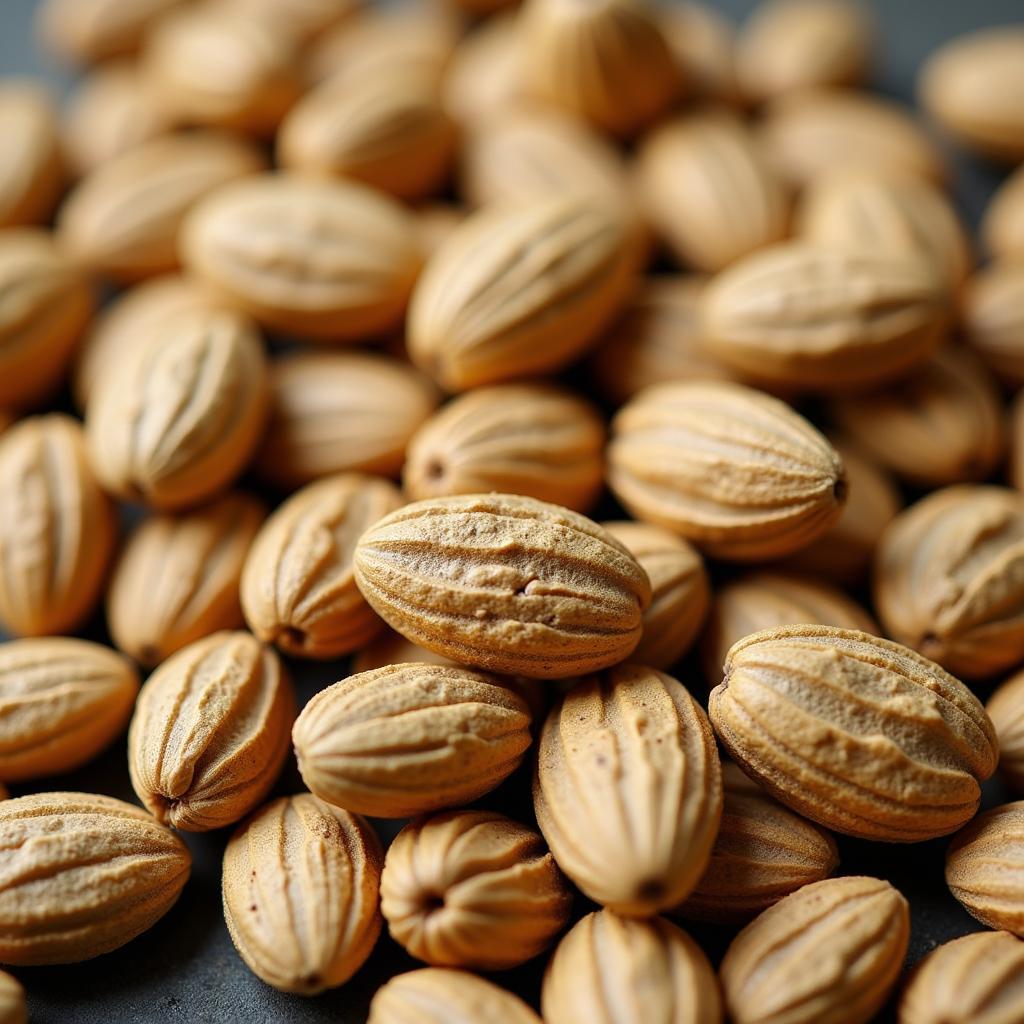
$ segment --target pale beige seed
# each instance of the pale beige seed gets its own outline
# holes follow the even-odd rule
[[[394,976],[377,990],[371,1003],[368,1024],[479,1024],[482,1020],[492,1024],[541,1024],[540,1019],[526,1003],[511,993],[486,980],[468,972],[444,968],[426,968]]]
[[[999,746],[999,771],[1004,780],[1015,792],[1024,793],[1024,673],[1018,671],[998,687],[988,700],[986,710],[995,727]]]
[[[139,688],[138,676],[126,659],[107,648],[89,641],[60,637],[12,640],[0,645],[0,780],[15,782],[72,771],[93,758],[124,732]]]
[[[738,75],[742,89],[747,98],[756,102],[812,87],[861,85],[868,74],[875,31],[873,20],[866,6],[853,0],[772,0],[757,8],[744,24],[737,43],[736,58]]]
[[[950,891],[971,915],[989,927],[1007,931],[1024,938],[1024,801],[1003,804],[980,815],[956,836],[947,853],[945,875]]]
[[[108,628],[117,646],[145,667],[154,667],[188,644],[217,631],[240,628],[244,622],[239,594],[245,559],[267,513],[261,501],[243,492],[234,492],[193,511],[177,515],[153,515],[144,520],[126,540],[111,577],[106,602]]]
[[[77,262],[98,274],[124,283],[172,271],[179,265],[178,234],[190,209],[206,195],[229,181],[258,173],[266,165],[256,149],[225,134],[189,133],[162,137],[139,144],[89,173],[72,191],[60,210],[56,236],[63,249]]]
[[[266,24],[276,32],[284,33],[303,43],[311,41],[338,26],[345,26],[359,9],[358,0],[291,0],[284,6],[277,0],[220,0],[221,4],[234,9],[243,15]]]
[[[280,773],[288,752],[290,728],[295,717],[295,700],[289,679],[275,652],[246,633],[223,631],[194,642],[174,654],[153,673],[141,691],[129,732],[129,772],[137,796],[160,821],[186,831],[201,832],[231,824],[260,804]]]
[[[281,991],[310,996],[345,983],[362,965],[374,947],[382,925],[378,905],[382,855],[378,838],[367,821],[305,793],[272,801],[244,822],[228,842],[223,859],[222,890],[225,918],[231,938],[244,962],[260,979]]]
[[[46,90],[27,80],[5,79],[0,85],[0,136],[5,141],[0,153],[0,228],[44,223],[58,200],[63,183],[63,162],[60,151],[56,113],[53,102]]]
[[[38,230],[22,229],[0,232],[0,404],[7,406],[30,406],[51,395],[63,378],[75,348],[93,314],[93,299],[86,275],[59,251],[49,233]]]
[[[13,976],[6,972],[0,970],[0,1024],[28,1024],[29,1017],[24,987]]]
[[[899,1007],[899,1024],[1015,1024],[1024,1017],[1024,942],[1007,932],[976,932],[942,944],[932,951],[915,969],[901,999]]]
[[[785,403],[752,389],[722,381],[655,385],[640,392],[615,417],[608,454],[610,487],[635,517],[671,529],[713,556],[738,561],[762,560],[791,553],[816,539],[837,520],[847,494],[842,459],[821,434]]]
[[[116,540],[115,512],[90,465],[80,425],[64,414],[49,414],[20,421],[0,436],[0,622],[9,632],[22,635],[42,635],[69,632],[79,627],[97,606]]]
[[[1015,667],[1024,657],[1024,582],[1019,569],[1024,552],[1024,498],[1017,491],[999,486],[961,486],[936,490],[897,516],[882,535],[875,558],[874,605],[888,634],[968,679],[982,678]]]
[[[358,340],[382,334],[399,324],[422,261],[409,214],[392,199],[354,182],[303,179],[289,174],[255,176],[220,188],[197,205],[186,220],[179,240],[183,263],[216,292],[240,306],[267,327],[313,340]]]
[[[438,402],[438,393],[423,376],[398,359],[370,353],[297,353],[270,363],[270,416],[265,438],[255,460],[256,473],[275,486],[288,491],[334,473],[352,471],[398,477],[410,439],[433,412]]]
[[[414,500],[469,493],[501,492],[524,495],[586,513],[593,505],[603,488],[605,428],[599,412],[591,403],[566,390],[540,383],[496,385],[478,388],[456,398],[425,422],[409,442],[403,474],[404,491]]]
[[[731,944],[719,969],[729,1018],[736,1024],[867,1024],[883,1004],[898,977],[908,945],[910,927],[907,900],[885,880],[857,876],[814,882],[780,901],[747,926]]]
[[[604,522],[604,527],[632,553],[649,578],[652,591],[651,603],[643,614],[643,631],[640,643],[631,656],[632,662],[663,670],[671,668],[688,651],[704,622],[710,603],[710,587],[703,561],[695,548],[686,541],[664,528],[630,521]]]
[[[91,64],[132,53],[139,49],[148,30],[171,9],[182,4],[182,0],[75,0],[47,0],[38,6],[37,27],[42,43],[53,54],[70,63]]]
[[[437,966],[498,970],[522,964],[547,948],[567,922],[572,901],[570,890],[538,832],[491,811],[454,811],[418,820],[404,827],[388,849],[381,881],[381,907],[392,938],[418,959]]]
[[[522,37],[522,24],[515,11],[492,16],[473,28],[461,41],[453,53],[442,82],[442,97],[445,107],[460,126],[486,129],[492,119],[501,120],[526,97]]]
[[[418,644],[462,663],[481,666],[491,671],[534,678],[564,678],[604,668],[623,660],[635,649],[642,632],[642,614],[650,602],[650,584],[645,572],[617,540],[591,520],[569,510],[521,496],[495,494],[433,499],[413,503],[388,516],[364,534],[355,550],[356,580],[367,600],[388,624]]]
[[[415,289],[409,313],[408,344],[410,358],[449,392],[478,386],[557,370],[581,355],[623,305],[638,268],[640,243],[634,220],[622,205],[586,195],[554,195],[537,197],[526,203],[501,204],[470,216],[430,260]]]
[[[675,906],[693,889],[706,868],[723,809],[719,760],[711,728],[702,709],[676,679],[652,669],[626,665],[584,681],[565,694],[548,715],[540,738],[533,792],[538,823],[560,868],[589,898],[623,915],[644,917]]]
[[[740,103],[740,94],[735,57],[736,26],[725,14],[709,4],[700,2],[682,2],[664,6],[659,12],[660,23],[668,45],[697,97],[732,104]]]
[[[791,241],[772,246],[745,258],[714,279],[702,297],[703,337],[710,354],[738,373],[776,388],[842,393],[872,387],[897,379],[925,361],[939,344],[946,321],[946,297],[933,266],[916,259],[874,251],[855,251],[804,241]]]
[[[981,237],[990,255],[996,258],[1011,258],[1024,257],[1024,167],[1010,174],[995,191],[986,209],[981,225]]]
[[[921,70],[918,80],[918,100],[932,117],[958,143],[980,154],[1013,163],[1024,159],[1024,110],[1019,100],[1024,93],[1024,29],[1018,24],[978,30],[958,37],[933,52]]]
[[[708,683],[713,686],[720,682],[727,654],[733,645],[748,635],[765,630],[798,623],[817,624],[878,634],[879,628],[870,614],[839,588],[815,578],[777,572],[754,571],[727,581],[715,590],[708,619],[701,640],[702,666]]]
[[[676,911],[685,918],[728,924],[748,920],[803,886],[829,877],[840,864],[836,844],[829,833],[783,807],[732,763],[722,765],[724,803],[721,823],[707,868],[696,887]]]
[[[695,1024],[720,1024],[723,1018],[718,982],[703,951],[684,931],[660,917],[634,921],[605,910],[586,915],[561,941],[545,972],[541,1001],[545,1024],[578,1024],[583,1021],[600,1021],[606,1024],[631,1024],[641,1021],[691,1022]]]
[[[962,327],[967,344],[978,354],[1006,385],[1016,389],[1024,383],[1024,262],[1014,262],[1012,258],[1005,261],[998,261],[981,270],[968,280],[963,300]]]
[[[980,785],[996,769],[997,745],[994,729],[977,697],[935,663],[898,644],[863,633],[813,625],[794,625],[754,634],[736,643],[727,656],[724,681],[712,691],[708,710],[717,735],[730,756],[784,805],[835,831],[879,841],[914,842],[947,834],[969,821],[979,807]]]
[[[531,94],[560,106],[607,132],[621,136],[634,136],[664,112],[683,91],[682,70],[676,62],[658,22],[656,11],[642,0],[608,0],[582,5],[570,0],[529,0],[523,11],[525,78]]]
[[[371,641],[384,625],[357,589],[352,561],[357,542],[366,529],[404,503],[400,492],[389,480],[357,474],[339,474],[307,485],[278,508],[261,529],[247,557],[241,580],[241,600],[248,626],[261,641],[275,644],[284,652],[297,657],[329,659],[348,654]]]
[[[515,692],[495,678],[461,668],[401,663],[350,677],[319,692],[307,704],[294,725],[293,739],[302,779],[314,794],[334,805],[378,817],[403,817],[469,802],[491,790],[516,769],[530,743],[528,706]]]
[[[701,271],[717,272],[756,249],[782,240],[789,232],[789,198],[784,184],[765,159],[750,130],[736,115],[721,111],[692,114],[664,124],[645,138],[638,155],[638,184],[642,204],[656,232],[665,240],[678,264]]]
[[[154,925],[174,904],[189,876],[192,859],[183,841],[140,808],[106,796],[67,792],[47,792],[0,802],[0,845],[7,852],[0,869],[0,963],[22,965],[66,964],[90,959],[120,947]]]
[[[694,275],[648,277],[634,292],[621,315],[603,336],[591,359],[592,374],[601,393],[614,404],[620,405],[648,386],[675,381],[729,380],[731,373],[708,353],[701,339],[700,305],[707,278]]]

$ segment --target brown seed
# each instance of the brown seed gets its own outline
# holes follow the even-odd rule
[[[1024,554],[1024,499],[1017,491],[993,486],[957,486],[933,492],[896,517],[881,538],[876,555],[874,585],[875,606],[887,633],[960,675],[974,680],[1014,667],[1024,656],[1024,618],[1018,604],[1024,597],[1024,582],[1017,567]]]
[[[97,604],[117,538],[114,507],[102,490],[90,465],[80,425],[65,414],[50,414],[23,420],[0,436],[0,621],[9,632],[22,635],[44,635],[72,631],[81,625]]]
[[[87,960],[118,948],[154,925],[173,906],[189,876],[192,859],[183,841],[140,808],[106,796],[67,792],[46,792],[0,802],[0,846],[7,852],[0,873],[0,963],[24,965],[60,964]]]
[[[862,877],[848,877],[815,882],[784,898],[749,924],[731,944],[719,970],[730,1020],[738,1024],[866,1024],[882,1006],[899,975],[908,944],[910,927],[907,900],[885,880]]]
[[[130,716],[139,687],[138,677],[128,661],[108,648],[88,641],[59,637],[6,641],[0,650],[0,779],[15,782],[72,771],[89,761],[122,734]]]
[[[974,816],[980,799],[980,784],[996,770],[997,750],[994,729],[978,699],[961,683],[933,662],[898,644],[862,633],[822,626],[794,625],[751,635],[733,646],[727,657],[723,682],[711,692],[709,711],[718,737],[734,760],[784,805],[835,831],[879,841],[914,842],[950,833]]]
[[[491,671],[534,678],[564,678],[607,667],[625,659],[636,647],[651,594],[647,575],[621,544],[599,525],[572,511],[522,496],[494,494],[441,498],[413,503],[384,518],[362,536],[355,552],[356,580],[364,595],[384,620],[412,641],[462,663],[482,666]]]
[[[999,771],[1006,782],[1017,792],[1024,792],[1024,673],[1018,671],[997,688],[986,704],[986,710],[993,723],[998,737],[999,755]]]
[[[202,832],[234,823],[260,803],[278,776],[288,752],[290,729],[296,713],[291,685],[276,653],[246,633],[224,631],[192,643],[165,661],[150,677],[142,689],[129,732],[129,770],[136,795],[160,821],[187,831]]]
[[[705,619],[710,601],[710,589],[707,573],[700,555],[688,542],[662,527],[629,521],[603,522],[604,528],[631,552],[650,580],[653,599],[643,615],[643,633],[639,644],[631,656],[632,662],[663,670],[671,668],[688,651]]]
[[[899,1007],[899,1024],[1010,1024],[1024,1017],[1024,943],[1007,932],[977,932],[942,944],[932,951],[916,968],[901,999]]]
[[[642,391],[620,411],[613,422],[613,438],[608,451],[610,487],[635,517],[663,526],[686,537],[712,556],[741,561],[762,560],[791,553],[814,540],[837,520],[847,493],[841,458],[821,434],[785,403],[752,389],[724,382],[695,382],[653,386]]]
[[[383,622],[363,599],[354,579],[353,563],[354,549],[360,536],[386,514],[400,507],[404,501],[398,489],[387,480],[358,474],[340,474],[310,484],[291,497],[273,513],[258,534],[247,557],[241,580],[241,601],[249,627],[260,640],[277,645],[283,652],[299,657],[329,659],[348,654],[370,641],[383,627]]]
[[[0,156],[0,228],[42,223],[47,219],[59,197],[63,182],[63,167],[58,138],[57,120],[53,102],[47,92],[30,81],[6,78],[0,85],[0,136],[5,140]]]
[[[446,109],[461,126],[486,129],[492,120],[503,121],[513,107],[525,98],[526,89],[523,63],[522,24],[514,10],[488,18],[465,35],[453,54],[442,84],[442,96]]]
[[[683,70],[683,78],[691,83],[693,91],[698,98],[735,104],[741,99],[735,63],[735,26],[724,14],[709,4],[697,2],[682,2],[663,6],[659,11],[659,20],[668,45]]]
[[[270,362],[270,417],[265,439],[255,459],[257,474],[282,490],[292,490],[314,480],[339,472],[354,471],[398,477],[409,441],[437,406],[438,395],[428,381],[406,364],[387,356],[365,353],[309,353],[305,351]]]
[[[516,769],[530,743],[528,707],[518,695],[492,677],[464,669],[404,663],[349,677],[315,694],[295,722],[293,738],[302,778],[313,793],[336,806],[378,817],[403,817],[469,802],[494,788]]]
[[[981,227],[981,235],[989,254],[996,258],[1024,257],[1024,167],[1010,174],[994,193],[985,212]]]
[[[1024,264],[999,260],[978,272],[968,281],[963,303],[962,326],[967,343],[1009,387],[1017,388],[1024,384]]]
[[[0,1024],[28,1024],[29,1019],[25,991],[22,985],[11,975],[6,972],[0,971]]]
[[[411,439],[403,472],[405,492],[414,500],[452,495],[495,491],[523,495],[584,512],[593,505],[603,486],[605,429],[597,408],[572,393],[546,384],[524,384],[483,386],[453,400],[426,422]]]
[[[381,907],[392,937],[412,955],[433,965],[498,970],[522,964],[547,948],[567,922],[572,898],[567,884],[538,833],[500,814],[488,811],[454,811],[440,814],[406,825],[389,847],[381,880]]]
[[[1009,931],[1024,938],[1024,800],[1001,805],[980,815],[956,836],[947,853],[945,877],[952,894],[972,916],[991,928]]]
[[[683,917],[723,924],[748,920],[803,886],[829,877],[838,868],[839,858],[835,843],[830,834],[788,810],[773,799],[734,764],[726,763],[722,767],[724,801],[722,819],[707,868],[696,887],[676,911]]]
[[[541,999],[545,1024],[579,1024],[584,1021],[601,1021],[610,1024],[630,1024],[641,1021],[686,1021],[695,1024],[721,1024],[722,1010],[718,984],[710,964],[698,945],[682,930],[664,919],[630,920],[604,910],[585,916],[561,941],[545,972]]]
[[[305,793],[272,801],[244,822],[230,839],[224,852],[222,883],[224,914],[231,938],[243,960],[260,979],[281,991],[310,996],[343,984],[362,966],[377,940],[382,925],[378,905],[382,855],[379,841],[367,821]]]
[[[156,515],[148,517],[132,533],[121,550],[107,593],[107,621],[116,645],[145,667],[154,667],[191,642],[221,630],[240,628],[244,623],[239,595],[243,563],[267,513],[261,501],[249,495],[236,491],[191,512],[178,515]]]

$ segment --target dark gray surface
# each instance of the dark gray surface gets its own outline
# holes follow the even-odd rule
[[[350,1024],[365,1021],[368,1003],[376,987],[390,974],[418,966],[385,936],[362,971],[347,986],[312,1001],[281,995],[251,975],[235,954],[222,920],[219,889],[220,859],[226,835],[186,836],[195,858],[193,875],[178,905],[153,930],[117,952],[83,965],[15,970],[29,991],[32,1020],[41,1024],[80,1022],[187,1022],[197,1024],[241,1021],[328,1022]],[[916,70],[924,56],[939,43],[967,29],[1024,19],[1023,0],[892,0],[874,5],[883,29],[875,84],[887,93],[909,99]],[[910,964],[938,943],[979,928],[948,894],[942,879],[944,840],[904,848],[840,839],[843,874],[871,874],[890,879],[911,900],[913,928]],[[45,74],[60,84],[68,80],[45,62],[32,45],[30,25],[35,0],[0,0],[0,74]],[[100,792],[134,801],[128,780],[123,742],[76,774],[32,787],[14,787],[15,795],[42,789],[64,788]],[[954,160],[956,197],[968,218],[974,223],[1000,172],[959,157]],[[525,769],[480,804],[499,808],[523,820],[532,820]],[[293,666],[301,704],[316,690],[345,675],[344,663]],[[542,961],[494,978],[536,1004]],[[732,933],[724,929],[690,929],[717,961]],[[286,793],[302,788],[294,764],[290,764],[276,791]],[[727,0],[716,5],[738,17],[754,6],[747,0]],[[687,665],[678,674],[700,694],[704,686],[695,667]],[[1010,797],[994,782],[986,787],[986,807]],[[380,822],[385,839],[394,833],[395,825]],[[102,636],[102,623],[96,622],[89,635]],[[577,913],[589,909],[579,898]]]

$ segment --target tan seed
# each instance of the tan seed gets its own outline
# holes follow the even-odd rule
[[[29,1017],[24,987],[14,977],[6,972],[0,971],[0,1024],[28,1024]]]
[[[1024,673],[1018,671],[998,687],[988,700],[986,710],[996,730],[999,749],[999,771],[1005,781],[1015,792],[1024,793]]]
[[[1010,174],[994,193],[985,212],[981,227],[981,235],[989,254],[996,258],[1024,257],[1024,167]]]
[[[63,166],[58,137],[57,119],[52,100],[47,92],[31,82],[17,79],[5,79],[0,85],[0,136],[5,140],[0,155],[0,228],[44,223],[58,200],[63,183]]]
[[[37,26],[41,40],[50,52],[69,63],[90,64],[133,53],[139,48],[149,28],[183,0],[47,0],[38,7]]]
[[[968,343],[1008,387],[1017,388],[1024,384],[1024,264],[1007,261],[994,262],[968,280],[964,297],[962,319],[963,332]]]

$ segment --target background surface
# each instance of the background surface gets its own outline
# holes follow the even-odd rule
[[[220,899],[220,864],[226,833],[186,837],[194,857],[193,875],[177,905],[155,928],[119,951],[82,965],[15,970],[28,990],[32,1021],[41,1024],[140,1022],[206,1024],[240,1021],[322,1022],[363,1024],[372,993],[389,975],[419,966],[384,934],[368,963],[348,985],[310,1001],[277,993],[251,974],[236,955],[223,922]],[[885,93],[910,101],[916,72],[925,55],[948,39],[970,29],[1024,20],[1022,0],[880,0],[872,5],[881,28],[874,85]],[[943,880],[944,840],[904,847],[869,843],[839,838],[842,874],[867,874],[887,878],[909,898],[912,911],[912,936],[908,964],[914,963],[938,943],[981,928],[950,896]],[[34,47],[31,24],[37,0],[0,0],[0,75],[46,75],[59,90],[69,87],[71,78],[46,60]],[[136,802],[127,777],[125,745],[121,742],[83,770],[33,786],[13,787],[13,796],[39,790],[70,789],[99,792]],[[1002,172],[953,153],[954,187],[959,206],[973,226]],[[527,769],[523,769],[477,805],[494,808],[532,823]],[[300,706],[316,691],[346,675],[345,662],[292,665]],[[524,967],[493,978],[537,1005],[543,958]],[[685,925],[718,961],[733,932]],[[751,0],[726,0],[713,4],[738,20],[756,5]],[[274,792],[283,794],[303,789],[292,761]],[[984,807],[1013,799],[995,781],[986,786]],[[694,666],[678,674],[701,697],[705,686]],[[376,822],[385,841],[397,831],[398,823]],[[102,639],[102,625],[97,621],[89,634]],[[579,897],[577,915],[592,909]],[[616,511],[609,505],[599,518],[610,518]],[[878,1019],[894,1019],[890,1007]]]

